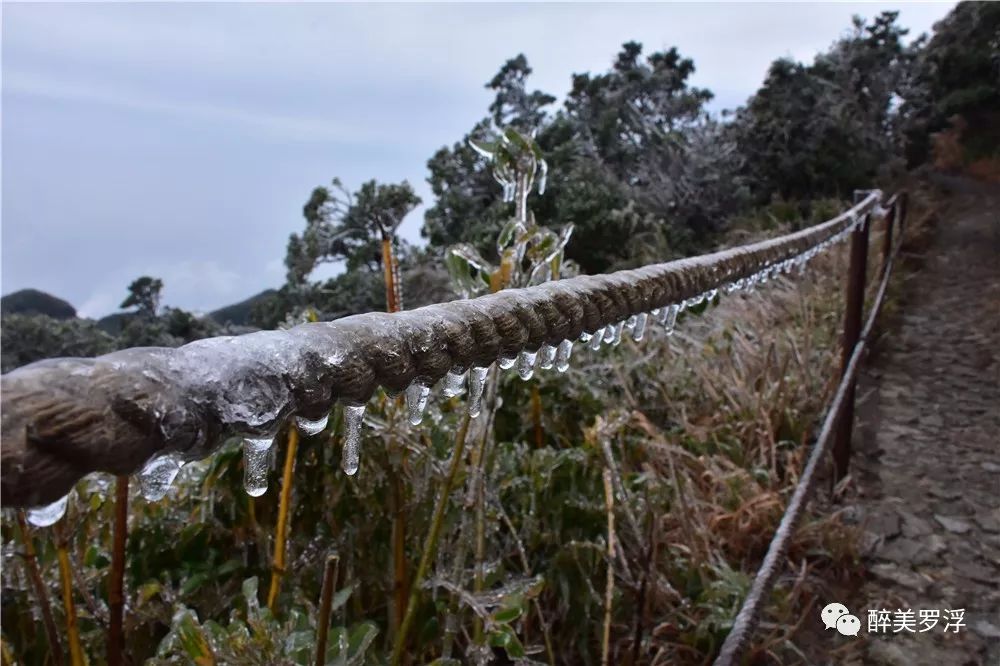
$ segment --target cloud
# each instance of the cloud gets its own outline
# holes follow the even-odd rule
[[[4,74],[4,92],[47,98],[54,101],[94,103],[113,106],[135,111],[181,116],[201,121],[225,125],[235,123],[251,131],[264,132],[276,138],[298,141],[316,141],[363,144],[376,141],[379,135],[371,129],[356,125],[346,126],[326,118],[276,113],[263,109],[171,100],[153,95],[145,95],[123,89],[114,89],[100,84],[61,80],[14,71]]]

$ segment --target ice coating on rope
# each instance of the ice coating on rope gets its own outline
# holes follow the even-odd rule
[[[538,367],[541,369],[551,369],[553,366],[557,352],[556,347],[546,344],[541,347],[538,353]]]
[[[244,487],[247,494],[253,497],[259,497],[267,491],[268,485],[267,476],[269,451],[273,444],[273,438],[245,438],[243,447],[244,459]]]
[[[557,349],[554,364],[557,371],[561,373],[566,371],[569,366],[570,356],[571,358],[573,344],[571,340],[563,340],[559,345]]]
[[[323,431],[327,427],[329,416],[325,415],[317,420],[309,420],[303,417],[296,417],[295,421],[298,429],[301,433],[307,436],[313,436]]]
[[[537,352],[530,352],[526,350],[520,353],[517,360],[517,372],[521,379],[528,380],[533,376],[535,363],[537,356]]]
[[[442,394],[446,397],[453,397],[459,395],[464,391],[464,387],[466,374],[461,368],[453,368],[445,377],[442,389]]]
[[[360,461],[360,449],[361,429],[367,405],[344,405],[344,423],[345,427],[342,458],[342,469],[348,475],[353,475],[358,472]]]
[[[478,417],[481,412],[482,406],[482,398],[488,371],[488,367],[473,366],[469,373],[469,382],[468,413],[473,418]]]
[[[67,495],[52,503],[45,506],[33,508],[26,511],[26,515],[28,522],[37,527],[47,527],[52,525],[62,518],[66,511],[69,496]]]
[[[643,339],[648,317],[646,313],[642,313],[636,316],[636,320],[632,328],[632,337],[634,341],[638,342]]]
[[[498,361],[498,366],[502,369],[509,369],[513,367],[517,361],[518,356],[501,356]]]
[[[411,425],[419,425],[422,421],[424,412],[426,408],[430,392],[430,388],[417,382],[413,382],[406,390],[405,395],[406,406],[407,406],[408,419]]]
[[[141,494],[146,501],[153,502],[158,501],[165,496],[184,463],[180,456],[173,453],[154,457],[146,463],[139,475],[139,482]]]

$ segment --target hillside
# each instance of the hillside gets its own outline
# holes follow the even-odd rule
[[[71,304],[64,300],[40,290],[30,288],[17,291],[0,298],[0,311],[4,314],[41,314],[60,320],[71,319],[77,316],[76,310]]]

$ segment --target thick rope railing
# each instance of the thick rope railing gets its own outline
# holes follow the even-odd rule
[[[713,666],[733,666],[738,664],[755,630],[777,577],[784,565],[783,561],[791,539],[814,488],[819,468],[830,449],[843,412],[853,395],[853,387],[875,323],[886,295],[895,258],[901,244],[901,238],[897,238],[896,244],[886,254],[879,285],[866,322],[851,353],[814,445],[791,498],[762,563],[740,610]],[[893,219],[896,215],[897,194],[885,203],[894,209],[885,233],[891,233]]]
[[[96,470],[121,475],[134,473],[156,454],[175,453],[189,459],[202,458],[231,436],[272,434],[293,414],[314,420],[327,415],[335,403],[364,404],[379,386],[398,393],[415,381],[431,386],[455,368],[486,367],[501,359],[578,337],[639,314],[696,297],[792,259],[843,232],[877,205],[881,194],[875,191],[850,209],[828,221],[788,235],[706,255],[597,276],[583,276],[390,314],[370,313],[328,322],[302,324],[292,329],[206,339],[175,348],[131,348],[96,358],[63,358],[40,361],[1,376],[2,419],[0,457],[0,500],[6,506],[24,507],[48,504],[66,495],[78,479]]]

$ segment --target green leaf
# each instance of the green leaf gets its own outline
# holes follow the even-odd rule
[[[500,647],[504,649],[508,657],[514,659],[522,658],[526,656],[525,649],[512,628],[508,625],[498,625],[489,633],[489,645],[496,647]]]
[[[202,572],[194,574],[184,582],[180,589],[180,593],[183,595],[187,595],[198,589],[209,580],[209,574]]]
[[[518,605],[508,607],[499,609],[493,615],[493,621],[499,624],[508,624],[522,616],[523,612],[522,606]]]

